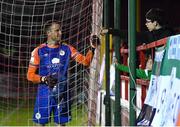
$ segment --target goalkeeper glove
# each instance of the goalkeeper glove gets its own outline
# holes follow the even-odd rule
[[[46,76],[41,77],[41,79],[40,79],[42,83],[48,84],[47,85],[51,88],[52,88],[57,84],[58,80],[57,77],[56,79],[53,75],[50,75]]]
[[[100,40],[98,36],[96,35],[92,35],[91,38],[91,49],[94,55],[95,48],[99,45],[100,45]]]

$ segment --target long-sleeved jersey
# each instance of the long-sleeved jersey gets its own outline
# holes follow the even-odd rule
[[[40,79],[43,75],[44,76],[50,75],[55,73],[58,74],[58,77],[62,77],[66,79],[67,77],[67,72],[70,59],[71,58],[82,64],[86,66],[90,65],[91,60],[93,56],[93,53],[90,49],[85,56],[79,53],[76,49],[69,45],[63,44],[61,44],[55,47],[50,47],[46,44],[41,44],[41,45],[34,49],[32,53],[31,52],[31,57],[28,69],[27,78],[28,80],[33,82],[34,83],[40,83]],[[38,72],[37,74],[37,70],[39,70]]]

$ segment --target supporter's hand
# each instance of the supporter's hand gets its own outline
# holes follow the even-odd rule
[[[113,61],[116,65],[117,63],[118,65],[118,61],[116,57],[115,58],[114,56]]]
[[[142,65],[140,63],[139,68],[142,69]]]
[[[50,75],[48,76],[44,76],[41,78],[41,82],[45,83],[51,88],[52,88],[56,85],[58,81],[57,77],[54,76],[54,75]]]

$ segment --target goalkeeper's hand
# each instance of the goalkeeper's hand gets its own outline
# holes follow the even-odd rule
[[[94,54],[95,49],[100,45],[100,40],[98,36],[96,35],[92,35],[91,38],[91,49]]]
[[[100,46],[100,40],[98,36],[96,35],[92,35],[91,38],[91,47],[96,48],[99,44]]]
[[[50,88],[52,88],[57,84],[58,80],[55,76],[51,75],[47,75],[49,76],[42,76],[40,80],[41,80],[42,83],[46,83]]]

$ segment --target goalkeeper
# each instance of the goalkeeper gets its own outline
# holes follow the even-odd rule
[[[69,63],[71,58],[84,65],[85,66],[89,66],[93,56],[95,49],[100,42],[99,38],[95,34],[91,38],[91,47],[85,56],[79,53],[76,49],[69,45],[62,43],[61,38],[62,33],[61,32],[60,25],[57,21],[47,22],[44,26],[45,32],[47,36],[47,41],[36,48],[32,52],[27,74],[27,79],[32,82],[38,84],[38,91],[34,108],[33,121],[39,125],[43,126],[49,122],[50,122],[51,114],[53,112],[54,121],[56,125],[64,125],[71,120],[69,98],[69,94],[67,86],[67,72]]]

